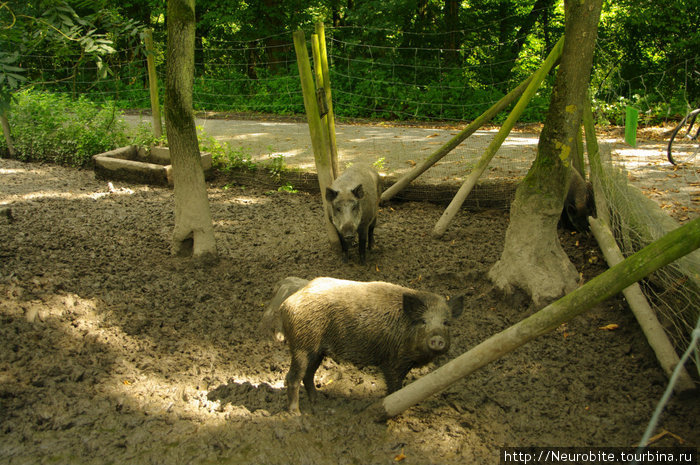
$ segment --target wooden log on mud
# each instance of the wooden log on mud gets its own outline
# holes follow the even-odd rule
[[[632,311],[667,377],[671,377],[676,366],[679,362],[679,358],[656,316],[646,299],[638,283],[634,283],[622,291]],[[608,264],[611,267],[623,261],[623,256],[615,241],[612,233],[606,225],[597,219],[589,217],[589,222],[591,229]],[[687,391],[694,389],[695,385],[685,369],[681,370],[676,387],[677,392]]]
[[[664,236],[606,271],[579,288],[518,323],[491,337],[470,350],[425,376],[384,398],[379,409],[382,417],[393,417],[428,397],[445,389],[455,382],[539,336],[554,330],[560,325],[619,292],[665,265],[690,253],[700,247],[700,217]]]
[[[253,171],[246,168],[235,168],[225,174],[226,181],[244,185],[252,185],[264,188],[277,189],[282,186],[289,185],[296,189],[307,192],[319,193],[319,183],[316,173],[298,170],[286,170],[273,176],[266,170],[260,169]],[[477,185],[463,205],[466,210],[476,211],[490,209],[507,210],[513,200],[518,180],[484,180]],[[408,186],[394,197],[394,200],[429,202],[443,205],[447,205],[459,189],[459,184],[443,182],[439,184],[415,182]],[[382,178],[382,184],[389,185],[396,181],[395,177],[388,176]]]

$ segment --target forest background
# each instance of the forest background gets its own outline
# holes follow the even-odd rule
[[[303,102],[291,36],[299,28],[311,33],[317,20],[326,23],[335,113],[340,118],[371,118],[387,120],[471,121],[536,69],[564,31],[563,2],[556,0],[277,0],[196,0],[195,106],[197,110],[290,115],[303,113]],[[155,60],[162,74],[166,37],[164,0],[128,0],[121,2],[75,0],[11,1],[0,4],[0,104],[7,110],[13,98],[27,92],[46,91],[73,99],[81,98],[127,110],[149,108],[143,30],[153,29]],[[700,3],[694,0],[669,0],[661,6],[654,0],[605,1],[590,88],[598,124],[622,124],[627,105],[639,109],[642,123],[657,124],[678,118],[700,102]],[[547,108],[552,75],[520,121],[542,123]]]

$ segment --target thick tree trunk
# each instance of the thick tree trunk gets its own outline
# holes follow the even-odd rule
[[[196,259],[206,262],[214,261],[217,257],[213,228],[206,187],[200,156],[194,119],[192,99],[194,74],[194,55],[195,19],[194,0],[168,0],[167,13],[168,47],[167,45],[166,102],[165,110],[167,134],[173,172],[175,207],[175,226],[172,239],[172,253],[179,256],[191,256]]]
[[[586,0],[576,1],[566,0],[565,5],[566,24],[564,48],[545,124],[540,137],[537,157],[526,177],[516,191],[516,197],[511,207],[510,222],[501,259],[490,269],[489,276],[496,286],[509,293],[518,287],[529,294],[535,306],[540,307],[573,290],[577,285],[578,273],[562,249],[557,236],[557,224],[561,214],[570,179],[573,154],[576,148],[578,131],[581,125],[584,102],[586,98],[602,0]]]

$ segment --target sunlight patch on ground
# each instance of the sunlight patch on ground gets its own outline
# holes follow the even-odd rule
[[[228,197],[231,195],[223,190],[218,192],[208,194],[210,198],[221,202],[224,204],[230,204],[246,206],[267,204],[271,200],[268,198],[257,198],[246,196],[242,196]]]
[[[30,193],[19,196],[18,198],[22,200],[30,200],[57,199],[73,200],[88,199],[93,199],[95,200],[114,195],[134,195],[134,190],[127,188],[113,188],[106,192],[98,192],[77,194],[70,192],[61,192],[55,191]]]
[[[270,148],[271,152],[262,152],[251,157],[257,161],[264,161],[262,162],[271,161],[273,158],[282,157],[286,160],[300,155],[304,152],[300,149],[294,149],[287,151],[274,151]]]
[[[0,168],[0,174],[18,174],[22,173],[23,174],[28,173],[28,171],[23,169],[6,169]]]
[[[504,141],[503,145],[508,146],[529,146],[533,147],[538,145],[538,140],[536,139],[525,137],[516,137],[510,136]]]
[[[120,400],[130,407],[152,415],[185,415],[209,422],[221,423],[231,414],[247,415],[248,411],[228,401],[209,400],[209,387],[203,388],[173,373],[172,379],[165,379],[159,374],[149,373],[136,366],[140,364],[151,366],[169,363],[166,356],[158,358],[142,347],[143,341],[126,333],[121,327],[109,324],[105,321],[107,314],[98,311],[99,303],[97,299],[86,299],[74,294],[56,295],[23,309],[14,308],[14,313],[23,312],[28,323],[41,324],[53,320],[62,331],[76,341],[91,341],[107,346],[115,358],[109,378],[95,386],[98,391]],[[217,367],[217,375],[229,380],[228,384],[250,384],[256,388],[264,383],[260,378],[241,375],[231,376]],[[192,349],[198,357],[210,360],[209,364],[212,368],[217,366],[217,354],[204,347]],[[280,381],[273,388],[282,388],[284,381]],[[184,376],[188,374],[186,366],[180,370]],[[72,318],[63,318],[66,313],[74,314]],[[210,388],[218,387],[216,382]]]
[[[247,133],[245,134],[221,136],[214,137],[218,140],[224,141],[245,140],[266,137],[271,136],[267,133]]]

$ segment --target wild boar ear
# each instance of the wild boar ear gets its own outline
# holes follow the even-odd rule
[[[403,293],[403,310],[406,315],[413,320],[419,319],[423,313],[425,309],[425,304],[421,298],[417,295],[412,293]]]
[[[357,199],[362,199],[364,196],[364,190],[362,184],[358,184],[353,190],[352,188],[352,192]]]
[[[329,187],[327,187],[325,197],[328,202],[332,202],[337,197],[339,192]]]
[[[449,299],[448,304],[452,317],[455,318],[459,317],[462,313],[463,309],[464,298],[462,294],[458,296],[454,296]]]

